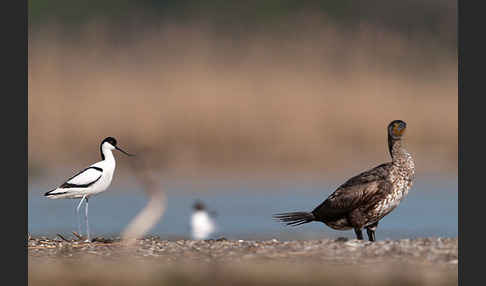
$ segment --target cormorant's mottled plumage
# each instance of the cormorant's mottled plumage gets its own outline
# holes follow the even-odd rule
[[[298,212],[278,214],[273,217],[289,225],[298,225],[314,221],[321,221],[333,229],[342,230],[354,229],[358,239],[363,239],[362,228],[366,228],[369,240],[375,241],[375,233],[379,220],[395,209],[411,188],[414,177],[414,162],[412,156],[402,147],[402,137],[406,127],[406,123],[400,120],[394,120],[388,126],[388,143],[392,161],[378,166],[351,178],[339,187],[322,203],[311,212]]]

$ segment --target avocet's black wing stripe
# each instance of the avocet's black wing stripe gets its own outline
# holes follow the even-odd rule
[[[83,173],[89,169],[93,169],[98,171],[102,173],[103,171],[103,169],[99,167],[92,166],[87,168],[86,168],[83,170],[77,173],[71,177],[67,180],[65,181],[68,182],[79,175]]]
[[[59,188],[72,188],[76,187],[78,188],[89,187],[100,179],[102,175],[103,169],[98,167],[93,167],[93,166],[87,168],[73,176],[60,186]]]
[[[68,192],[63,192],[51,193],[56,190],[52,190],[47,192],[43,195],[45,196],[54,195],[58,195],[65,194]]]
[[[62,184],[59,188],[85,188],[90,186],[96,182],[101,178],[101,174],[98,178],[91,182],[84,184],[74,184],[68,183],[66,182]]]

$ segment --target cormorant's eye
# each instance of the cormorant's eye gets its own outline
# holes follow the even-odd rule
[[[403,124],[399,123],[395,123],[393,126],[392,131],[395,136],[401,136],[405,128],[404,128]]]

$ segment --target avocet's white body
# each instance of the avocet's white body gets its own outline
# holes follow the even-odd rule
[[[51,199],[69,198],[74,199],[92,196],[100,193],[106,190],[111,184],[116,165],[116,164],[112,150],[115,148],[110,144],[106,142],[102,146],[102,152],[104,156],[104,160],[95,163],[69,179],[59,187],[47,193],[46,196]]]

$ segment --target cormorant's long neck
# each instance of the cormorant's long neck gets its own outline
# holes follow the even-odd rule
[[[400,164],[409,158],[409,153],[403,148],[401,139],[395,139],[388,135],[388,139],[389,151],[392,158],[392,162],[395,164]]]

